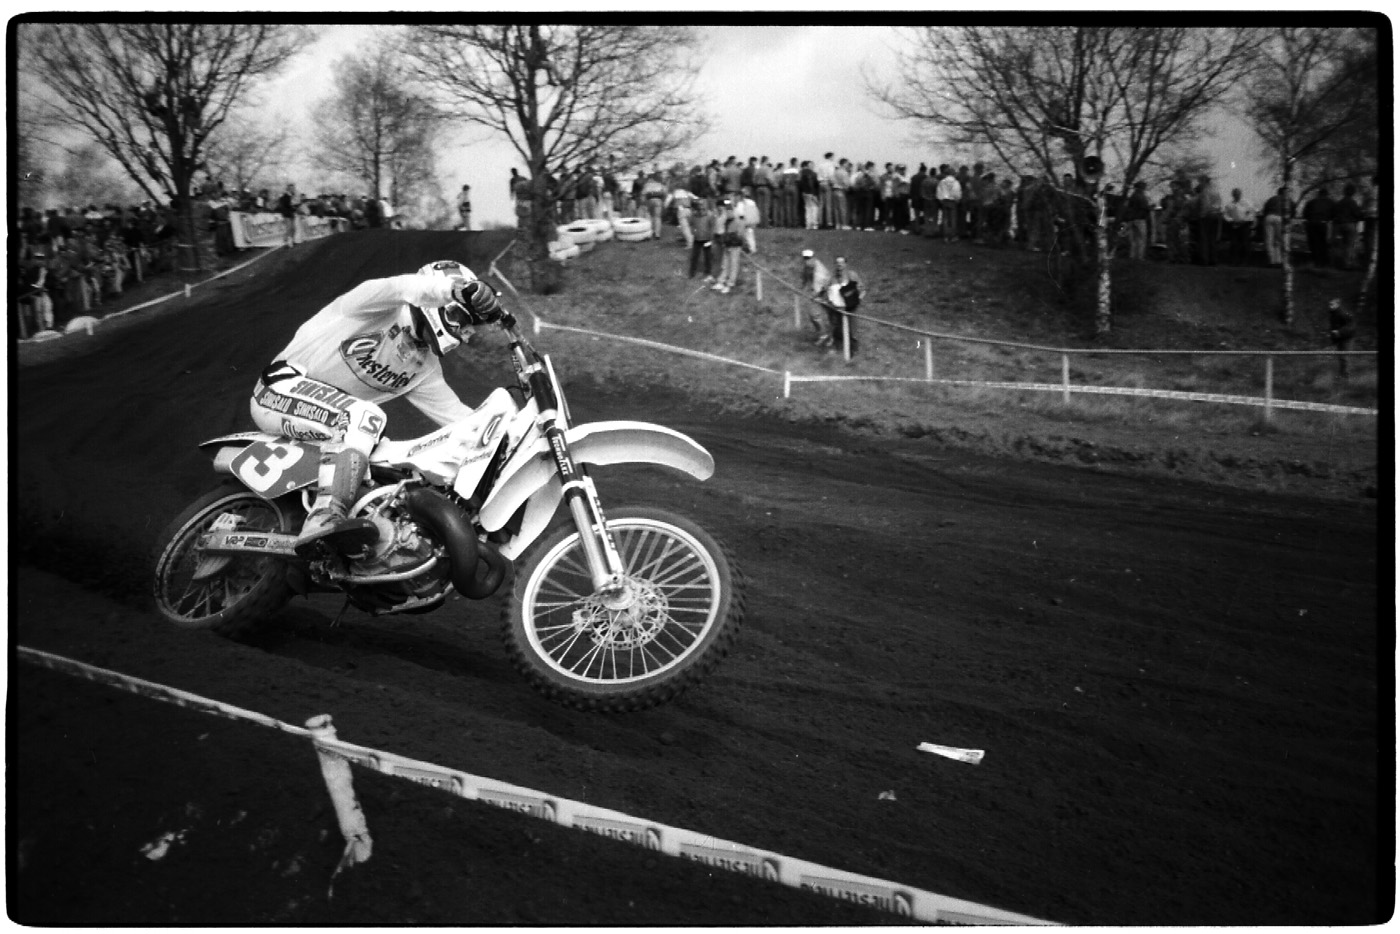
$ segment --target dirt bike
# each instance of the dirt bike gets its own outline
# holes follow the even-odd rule
[[[470,417],[412,441],[381,440],[371,453],[369,474],[348,514],[374,522],[379,540],[356,553],[303,560],[292,548],[315,491],[320,445],[261,432],[242,432],[208,440],[199,447],[213,452],[214,469],[231,477],[190,505],[165,530],[155,552],[155,595],[160,614],[176,625],[243,637],[297,594],[342,591],[350,604],[372,615],[427,612],[440,608],[453,592],[481,601],[507,589],[502,614],[505,647],[515,666],[538,691],[566,705],[593,710],[634,710],[671,700],[706,675],[731,648],[744,614],[744,582],[729,550],[693,521],[660,509],[637,507],[603,510],[589,468],[622,463],[662,464],[704,481],[714,472],[712,456],[680,432],[644,422],[616,421],[571,425],[568,405],[550,359],[533,348],[508,313],[499,322],[507,336],[517,387],[494,389]],[[561,501],[569,518],[545,535]]]

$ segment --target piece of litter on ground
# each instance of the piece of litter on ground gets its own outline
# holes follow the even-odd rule
[[[881,791],[878,796],[878,800],[896,800],[895,793],[891,790],[887,790],[885,791]]]
[[[167,832],[159,838],[143,847],[141,851],[150,861],[157,861],[163,858],[169,850],[171,844],[181,842],[183,835],[172,832]]]
[[[983,760],[984,750],[949,747],[925,742],[918,745],[917,750],[933,753],[945,757],[973,764],[978,764]]]

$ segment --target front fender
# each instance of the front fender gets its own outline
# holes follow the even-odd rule
[[[707,450],[686,435],[663,426],[640,422],[614,421],[585,424],[568,429],[564,435],[575,462],[602,466],[624,463],[651,463],[680,470],[702,481],[714,473],[714,460]],[[520,462],[520,466],[499,480],[479,512],[481,524],[488,532],[502,528],[520,506],[557,477],[554,463],[544,442],[536,439],[534,454]],[[561,493],[556,482],[549,514]]]

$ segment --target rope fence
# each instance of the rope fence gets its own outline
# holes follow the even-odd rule
[[[852,358],[850,321],[855,320],[919,336],[923,353],[924,379],[873,375],[844,377],[784,375],[784,398],[788,398],[794,383],[854,380],[902,382],[966,386],[994,389],[1060,392],[1065,404],[1070,404],[1073,393],[1118,395],[1263,407],[1265,421],[1270,420],[1274,409],[1291,409],[1341,414],[1378,415],[1379,409],[1280,399],[1274,396],[1274,357],[1377,357],[1377,351],[1237,350],[1151,350],[1092,348],[1066,348],[935,332],[835,308],[795,286],[748,256],[744,259],[755,269],[755,299],[762,302],[764,273],[793,294],[794,326],[801,331],[803,298],[825,310],[829,309],[843,316],[843,352],[848,364]],[[1109,387],[1072,384],[1070,364],[1072,357],[1100,355],[1146,356],[1150,355],[1264,357],[1264,397],[1125,387]],[[1010,348],[1060,356],[1061,382],[1054,384],[946,379],[934,379],[934,340]]]
[[[16,646],[18,660],[152,699],[215,716],[244,721],[310,740],[317,754],[346,847],[331,882],[344,868],[368,861],[373,853],[368,821],[353,790],[350,766],[355,765],[464,798],[707,866],[753,876],[836,899],[870,906],[919,922],[953,924],[1047,925],[1051,922],[869,876],[841,870],[511,784],[339,740],[329,714],[314,715],[302,728],[263,714],[33,648]]]

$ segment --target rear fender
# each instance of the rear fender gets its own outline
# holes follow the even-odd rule
[[[663,426],[639,422],[615,421],[585,424],[566,430],[566,438],[571,454],[577,463],[604,466],[623,463],[648,463],[673,468],[701,480],[708,479],[714,472],[714,459],[704,448],[686,435]],[[489,532],[502,528],[523,503],[530,501],[521,530],[515,541],[502,548],[502,553],[511,559],[547,525],[562,497],[562,491],[553,460],[543,439],[535,438],[528,451],[518,452],[482,507],[479,516],[482,527]]]

